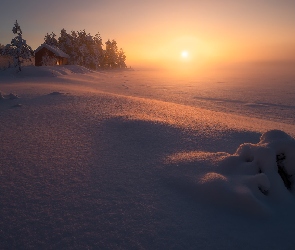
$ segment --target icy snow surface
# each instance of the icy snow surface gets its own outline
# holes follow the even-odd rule
[[[295,244],[294,234],[295,230],[295,139],[294,113],[295,101],[295,79],[256,78],[242,79],[185,79],[163,76],[159,72],[137,71],[108,71],[92,72],[84,68],[73,66],[56,67],[25,67],[22,72],[16,73],[12,69],[0,72],[0,168],[1,185],[0,194],[0,249],[213,249],[293,249]],[[14,93],[15,98],[9,98],[10,93]]]

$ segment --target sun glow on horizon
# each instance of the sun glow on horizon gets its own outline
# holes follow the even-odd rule
[[[188,51],[185,50],[181,52],[181,57],[184,58],[188,58],[189,54]]]

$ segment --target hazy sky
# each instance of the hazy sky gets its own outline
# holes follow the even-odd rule
[[[108,39],[115,39],[119,47],[123,48],[127,56],[127,64],[133,66],[143,65],[147,66],[170,65],[200,68],[211,65],[221,65],[250,63],[272,64],[279,63],[289,65],[290,62],[295,62],[295,0],[178,0],[141,0],[52,0],[48,1],[34,0],[1,0],[0,19],[0,44],[9,44],[14,35],[11,30],[16,19],[18,20],[23,32],[23,37],[32,48],[36,49],[43,41],[45,34],[54,31],[58,36],[62,27],[68,31],[84,29],[94,35],[99,31],[104,42]],[[188,53],[188,57],[182,58],[180,53],[185,49]]]

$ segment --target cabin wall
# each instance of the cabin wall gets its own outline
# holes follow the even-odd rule
[[[57,65],[66,65],[68,62],[67,58],[59,57],[57,56],[52,52],[46,48],[42,48],[36,53],[35,54],[35,66],[42,66],[42,58],[47,55],[51,57],[55,57],[57,61]]]
[[[57,65],[67,65],[68,63],[68,59],[66,58],[61,57],[57,57]]]
[[[42,66],[42,59],[44,55],[45,57],[47,53],[48,56],[52,56],[55,57],[54,53],[45,48],[43,48],[36,53],[35,54],[35,66]]]

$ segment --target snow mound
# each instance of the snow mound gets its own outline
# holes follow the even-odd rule
[[[55,91],[48,94],[49,95],[64,95],[64,93],[62,92]]]
[[[19,104],[16,104],[12,106],[13,108],[22,107],[22,104],[18,103]]]
[[[245,103],[247,104],[243,104],[246,106],[256,108],[260,108],[261,106],[261,108],[265,107],[269,107],[269,105],[261,103]]]
[[[285,213],[288,207],[295,208],[295,140],[287,134],[282,131],[276,130],[265,132],[261,137],[259,143],[255,144],[246,143],[239,146],[235,154],[231,155],[220,160],[215,172],[210,172],[203,175],[198,179],[198,185],[206,195],[206,198],[212,202],[227,206],[236,210],[258,214],[270,214],[283,207]]]
[[[78,74],[85,74],[94,72],[84,67],[76,65],[72,65],[52,66],[30,66],[22,67],[22,71],[21,72],[17,72],[15,68],[10,68],[6,70],[2,71],[0,71],[0,76],[6,76],[25,77],[56,77],[65,75]]]
[[[11,94],[7,95],[7,98],[11,100],[18,99],[19,98],[16,94],[10,93]]]
[[[8,99],[11,100],[19,99],[19,96],[13,93],[11,93],[7,95],[2,95],[1,91],[0,94],[0,100]]]

